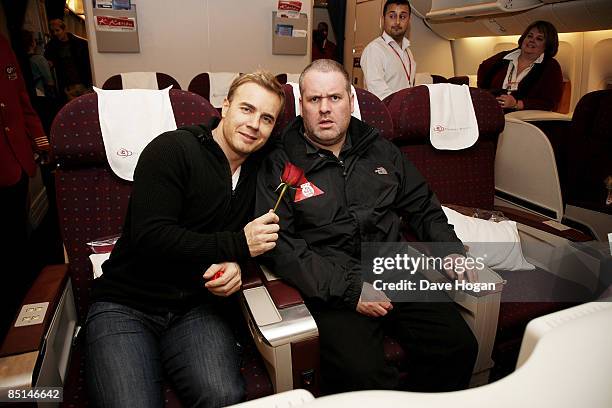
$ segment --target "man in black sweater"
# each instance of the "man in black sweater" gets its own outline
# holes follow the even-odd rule
[[[239,369],[239,358],[232,332],[223,314],[224,302],[220,299],[235,293],[241,286],[240,262],[272,249],[278,236],[278,217],[271,211],[246,224],[252,214],[256,174],[255,161],[249,155],[262,147],[269,137],[284,103],[283,88],[269,72],[244,74],[234,81],[224,102],[221,121],[165,133],[156,138],[143,150],[135,170],[133,189],[122,235],[103,268],[104,274],[94,283],[92,304],[87,319],[87,380],[93,406],[163,407],[162,378],[170,380],[182,401],[188,406],[223,406],[239,402],[244,396],[244,385]]]

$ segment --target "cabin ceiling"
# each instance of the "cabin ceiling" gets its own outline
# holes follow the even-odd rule
[[[469,37],[508,35],[520,35],[531,22],[538,20],[550,21],[561,32],[579,32],[612,29],[612,0],[538,0],[540,4],[533,5],[533,1],[521,3],[515,0],[514,4],[531,4],[531,8],[521,11],[512,11],[504,12],[500,10],[513,2],[508,0],[493,0],[412,0],[411,4],[418,15],[422,16],[427,25],[440,36],[450,40]],[[440,11],[444,12],[445,8],[453,11],[445,17],[440,17]],[[449,19],[448,15],[455,13],[463,17]],[[427,18],[428,13],[437,17]]]

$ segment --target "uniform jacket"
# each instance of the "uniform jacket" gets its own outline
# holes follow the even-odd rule
[[[36,168],[33,155],[33,140],[38,137],[44,137],[44,131],[37,115],[30,103],[27,90],[15,56],[8,42],[4,37],[0,36],[0,182],[0,188],[16,184],[21,177],[22,171],[26,172],[30,177],[34,175]]]
[[[281,228],[275,249],[263,255],[262,260],[277,274],[298,288],[306,298],[335,303],[355,308],[363,285],[360,264],[361,242],[400,242],[400,216],[411,226],[421,240],[448,243],[445,254],[464,252],[461,244],[447,220],[435,196],[416,168],[388,141],[380,137],[377,130],[352,117],[347,140],[338,159],[329,151],[316,148],[304,139],[302,117],[297,117],[284,133],[282,146],[272,152],[259,170],[256,199],[256,214],[261,214],[273,207],[278,195],[276,191],[285,162],[289,162],[303,169],[307,179],[324,193],[294,203],[295,190],[285,196],[277,211]]]
[[[535,64],[529,73],[520,82],[517,90],[511,93],[518,100],[522,100],[524,105],[524,109],[546,110],[551,111],[556,108],[561,98],[563,78],[561,69],[559,63],[553,58],[545,57],[542,63]],[[502,86],[507,73],[508,66],[510,61],[503,58],[510,52],[505,51],[495,55],[484,61],[480,64],[477,75],[477,84],[479,88],[490,89],[498,95],[502,90]]]

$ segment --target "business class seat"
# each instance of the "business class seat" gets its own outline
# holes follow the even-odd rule
[[[83,333],[76,338],[75,327],[83,325],[90,302],[90,292],[93,279],[92,266],[88,257],[92,253],[86,243],[99,238],[116,235],[121,232],[131,190],[131,183],[117,177],[108,166],[99,124],[97,94],[89,94],[71,101],[60,111],[53,124],[51,135],[54,159],[57,164],[56,177],[58,213],[68,264],[45,267],[27,295],[24,304],[49,302],[49,311],[41,319],[43,324],[24,327],[12,327],[3,344],[0,354],[0,388],[10,385],[64,386],[64,405],[68,407],[80,407],[88,404],[84,376]],[[238,337],[243,350],[243,365],[241,369],[246,383],[248,400],[272,393],[272,385],[248,332],[237,301],[234,300],[236,315],[234,320]],[[177,126],[199,124],[218,114],[216,110],[202,98],[186,91],[170,90],[170,97]],[[180,406],[180,402],[167,384],[164,390],[167,406]]]
[[[563,231],[543,223],[552,219],[515,208],[496,206],[495,199],[497,179],[513,178],[511,173],[520,174],[519,169],[509,166],[501,169],[496,163],[501,148],[508,149],[511,138],[499,139],[507,123],[499,106],[488,92],[475,88],[469,88],[479,129],[479,139],[471,148],[456,151],[438,150],[431,145],[429,138],[430,127],[429,94],[426,86],[419,86],[394,93],[384,100],[393,118],[395,132],[392,140],[415,165],[425,177],[443,205],[448,204],[469,207],[465,212],[473,213],[475,209],[502,211],[506,217],[517,222],[523,253],[532,259],[538,268],[532,271],[498,271],[506,283],[502,292],[498,326],[493,354],[496,365],[495,377],[499,377],[514,369],[521,338],[526,324],[534,318],[576,304],[572,302],[550,301],[538,302],[538,292],[531,291],[534,287],[543,290],[553,287],[564,293],[573,293],[577,299],[587,301],[598,282],[567,278],[571,273],[570,263],[560,270],[550,260],[567,249],[571,241],[588,241],[589,237],[571,228]],[[528,184],[528,176],[521,174],[518,179]],[[528,302],[517,302],[516,299],[526,299],[532,294]],[[534,173],[530,178],[538,180]],[[537,149],[537,145],[532,144],[532,149]]]
[[[564,152],[567,169],[567,183],[565,191],[565,205],[579,208],[594,212],[601,213],[601,217],[608,220],[601,223],[600,240],[606,240],[605,233],[612,231],[612,202],[607,201],[612,190],[612,162],[610,153],[612,149],[612,90],[602,90],[589,93],[583,96],[578,103],[572,118],[570,134],[566,141],[567,147]]]
[[[164,89],[172,85],[172,90],[182,90],[177,80],[167,74],[158,72],[156,74],[158,89]],[[121,74],[117,74],[110,77],[106,80],[102,86],[102,89],[109,90],[117,90],[124,89]]]
[[[554,211],[551,216],[583,230],[587,234],[599,240],[607,240],[607,234],[612,228],[611,205],[606,203],[608,192],[606,179],[612,172],[607,152],[610,148],[609,132],[612,103],[609,90],[587,93],[578,103],[572,117],[553,112],[535,111],[518,111],[506,115],[508,137],[512,137],[516,150],[499,164],[523,161],[522,170],[535,167],[550,168],[556,165],[556,174],[547,175],[548,182],[545,187],[536,190],[531,186],[512,184],[511,180],[503,180],[504,190],[512,190],[515,197],[509,197],[510,201],[519,202],[526,196],[531,196],[528,201],[537,203],[540,208],[540,213]],[[531,148],[534,143],[547,144],[548,141],[555,156],[545,155],[542,159],[537,151]],[[561,190],[556,203],[545,200],[545,196],[551,196],[551,190]],[[552,161],[556,162],[551,164],[545,163]],[[558,181],[554,180],[558,174]]]

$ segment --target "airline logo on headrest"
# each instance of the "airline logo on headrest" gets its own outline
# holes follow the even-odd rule
[[[121,157],[128,157],[134,154],[133,153],[133,152],[128,150],[124,148],[122,148],[117,151],[117,155]]]

